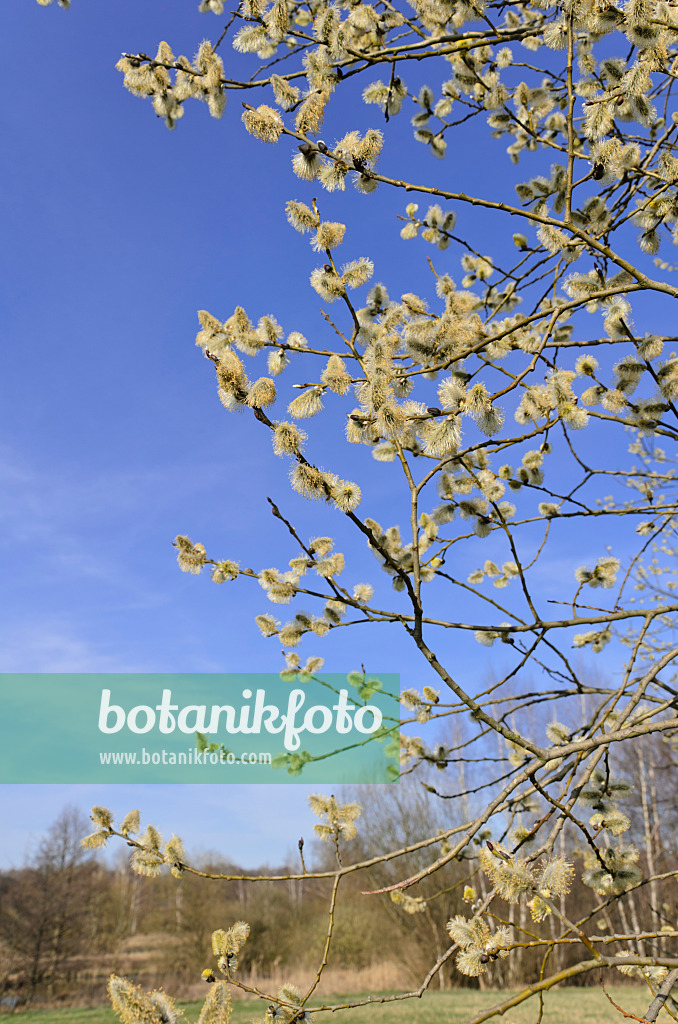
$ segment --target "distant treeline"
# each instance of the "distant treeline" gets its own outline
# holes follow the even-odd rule
[[[18,995],[27,1002],[48,1000],[90,1002],[104,999],[105,981],[111,970],[153,987],[171,976],[174,990],[199,982],[202,969],[212,965],[211,932],[243,919],[251,926],[238,974],[261,985],[283,973],[294,983],[296,973],[317,969],[327,931],[329,883],[322,879],[245,882],[182,876],[143,877],[131,871],[123,844],[113,867],[80,848],[80,840],[92,827],[81,810],[64,810],[22,868],[0,873],[0,997]],[[470,844],[458,859],[412,889],[396,895],[363,896],[349,874],[343,880],[328,968],[361,973],[389,962],[407,984],[419,985],[430,967],[451,944],[445,923],[457,913],[469,914],[469,886],[482,898],[489,892],[488,880],[477,869],[478,845]],[[455,813],[469,814],[469,804],[455,812],[454,801],[439,800],[418,783],[394,787],[369,787],[347,794],[364,806],[358,836],[346,848],[344,863],[366,860],[385,850],[417,843],[422,837],[453,826]],[[647,746],[626,774],[634,788],[624,808],[633,822],[628,841],[636,843],[645,875],[674,869],[678,851],[676,789],[678,777],[672,749],[659,741]],[[595,915],[588,934],[628,936],[628,946],[642,952],[642,934],[676,926],[677,906],[675,881],[655,881],[610,908],[595,910],[604,901],[577,880],[568,902],[569,919]],[[567,968],[569,946],[561,945],[548,953],[554,918],[535,923],[524,903],[512,907],[497,899],[492,906],[496,919],[513,924],[515,938],[525,943],[480,980],[484,986],[511,987],[536,974],[547,953]],[[369,876],[369,888],[390,886],[430,863],[441,851],[438,843],[376,865]],[[434,981],[435,987],[478,986],[479,980],[458,974],[451,956]],[[215,857],[192,865],[212,874],[257,874]],[[585,848],[571,848],[566,832],[559,834],[556,849],[574,859],[579,877]],[[537,806],[510,813],[511,825],[532,822],[541,811]],[[297,863],[261,870],[270,876],[301,872]],[[311,854],[316,869],[335,852],[322,846]],[[490,822],[492,838],[501,838],[501,822]]]

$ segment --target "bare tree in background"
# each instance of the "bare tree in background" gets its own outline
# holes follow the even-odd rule
[[[69,971],[69,962],[74,957],[91,952],[97,925],[100,920],[95,903],[99,888],[98,869],[81,845],[83,830],[87,829],[87,818],[78,810],[70,806],[60,814],[41,841],[29,866],[5,875],[0,903],[0,937],[13,963],[13,970],[25,980],[24,991],[29,1002],[38,993],[50,996]]]

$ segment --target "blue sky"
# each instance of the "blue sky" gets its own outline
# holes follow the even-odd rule
[[[302,308],[315,259],[307,244],[285,222],[284,203],[299,192],[298,183],[239,125],[240,104],[231,97],[224,121],[214,122],[197,103],[171,134],[146,105],[126,93],[114,65],[122,50],[152,49],[166,36],[178,52],[193,52],[204,34],[213,33],[218,20],[197,13],[197,3],[124,0],[77,2],[69,12],[20,0],[5,0],[1,18],[10,63],[11,101],[4,106],[1,209],[5,240],[1,281],[5,351],[4,440],[0,448],[6,595],[1,625],[1,671],[277,671],[282,665],[277,645],[263,642],[252,617],[268,605],[256,584],[228,590],[178,572],[171,540],[182,531],[222,554],[263,566],[274,563],[279,533],[268,512],[265,495],[292,503],[284,466],[261,441],[259,425],[229,418],[216,399],[212,369],[193,345],[199,307],[227,315],[241,302],[257,316],[274,311],[288,330],[318,331],[322,322]],[[253,865],[285,857],[309,816],[304,785],[285,787],[114,787],[4,787],[0,866],[19,863],[31,840],[68,804],[108,803],[122,814],[134,805],[167,833],[200,834],[197,849],[221,849],[232,859]],[[345,635],[322,650],[334,670],[353,669],[364,659],[372,669],[401,667],[380,642]],[[290,253],[302,262],[302,293],[297,299],[284,272]],[[323,522],[305,528],[315,535],[332,529],[327,512],[313,508]],[[384,209],[393,237],[399,227]]]
[[[278,553],[286,532],[268,513],[268,494],[307,536],[330,533],[372,563],[361,541],[355,544],[341,515],[292,495],[285,464],[275,457],[253,418],[228,416],[216,399],[213,369],[194,347],[197,308],[225,318],[241,303],[253,319],[272,312],[286,328],[301,330],[309,339],[330,340],[307,277],[318,261],[306,241],[286,224],[283,204],[292,197],[309,201],[316,189],[294,178],[278,147],[264,146],[244,133],[238,96],[231,94],[223,121],[209,119],[206,108],[192,102],[176,130],[169,133],[146,103],[127,94],[114,67],[121,51],[153,51],[162,37],[179,53],[193,53],[203,35],[217,36],[219,19],[197,12],[197,0],[73,0],[72,10],[41,8],[32,0],[2,0],[6,94],[2,118],[0,213],[4,238],[0,284],[6,362],[0,472],[4,487],[1,536],[7,593],[0,628],[0,671],[276,671],[282,666],[277,643],[261,639],[252,616],[271,609],[255,582],[220,586],[178,572],[171,541],[178,532],[205,543],[209,553],[258,568],[285,563]],[[283,859],[310,815],[303,804],[308,787],[137,787],[136,791],[7,786],[0,795],[8,824],[0,840],[0,866],[20,861],[31,837],[46,827],[65,803],[108,803],[123,813],[134,805],[166,831],[201,835],[196,848],[221,849],[246,864],[275,861],[270,836]],[[375,196],[321,194],[322,216],[348,222],[344,259],[370,254],[393,295],[431,286],[426,256],[460,277],[457,258],[397,238],[406,197],[382,188]],[[384,160],[406,175],[447,185],[472,177],[477,191],[491,196],[527,175],[507,162],[504,141],[482,157],[478,135],[438,164],[411,142],[409,120],[392,120]],[[325,656],[327,670],[400,671],[406,686],[433,682],[393,625],[371,630],[338,631],[301,652]],[[405,521],[408,513],[392,477],[365,452],[333,439],[327,459],[338,474],[366,482],[364,511],[386,522]],[[487,652],[446,637],[438,647],[459,671],[472,672],[481,684],[491,665]],[[337,103],[326,128],[328,139],[354,127],[383,126],[376,108],[359,108],[358,121]],[[577,561],[595,560],[610,537],[603,524],[578,540]],[[482,239],[491,222],[480,211],[460,210],[459,231]],[[572,572],[572,552],[565,544],[547,573]],[[464,558],[460,576],[488,556],[473,552]]]

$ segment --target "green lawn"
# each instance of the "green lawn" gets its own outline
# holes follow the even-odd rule
[[[422,998],[384,1003],[347,1010],[339,1014],[316,1016],[316,1024],[328,1024],[332,1021],[341,1024],[462,1024],[486,1009],[504,1001],[511,994],[506,991],[479,992],[468,990],[455,990],[448,992],[431,992]],[[545,995],[543,1024],[623,1024],[625,1019],[608,1001],[599,987],[559,989]],[[108,1006],[51,1010],[29,1010],[13,1015],[16,1024],[118,1024],[118,1020]],[[652,999],[649,990],[639,987],[610,986],[608,990],[613,999],[626,1011],[641,1016]],[[528,1002],[506,1012],[504,1016],[495,1018],[500,1024],[537,1024],[539,1002],[533,997]],[[234,1003],[232,1024],[244,1024],[263,1015],[264,1006],[253,1001]],[[196,1021],[200,1006],[198,1002],[183,1005],[188,1021]],[[325,1002],[338,1004],[361,997],[340,995],[329,997]],[[659,1020],[669,1022],[670,1018],[663,1010]]]

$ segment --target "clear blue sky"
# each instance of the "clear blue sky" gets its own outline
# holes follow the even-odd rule
[[[0,629],[1,671],[276,671],[282,666],[277,643],[261,639],[252,616],[272,609],[255,582],[219,586],[178,572],[171,541],[178,532],[205,543],[209,553],[259,568],[286,563],[277,554],[286,532],[269,514],[265,496],[270,495],[307,536],[329,533],[348,545],[348,527],[340,514],[292,495],[285,463],[275,457],[253,418],[228,416],[216,399],[213,369],[193,345],[199,308],[225,318],[241,303],[253,319],[272,312],[286,328],[320,341],[328,335],[307,277],[319,259],[285,221],[284,204],[290,197],[309,201],[316,189],[295,179],[282,152],[248,137],[240,123],[240,97],[231,93],[223,121],[211,120],[205,107],[192,101],[174,133],[167,130],[147,104],[127,94],[113,65],[122,51],[153,51],[162,37],[179,53],[193,53],[203,35],[218,36],[220,19],[197,13],[197,0],[73,0],[72,9],[41,8],[32,0],[2,0],[4,82],[0,207],[4,240],[0,286],[5,357],[1,469],[5,600]],[[198,845],[250,864],[273,860],[271,834],[283,858],[310,817],[303,803],[307,787],[138,787],[136,793],[53,787],[5,787],[0,866],[19,861],[30,837],[46,827],[65,803],[109,803],[122,813],[134,805],[167,831],[204,836]],[[458,255],[439,254],[420,242],[400,243],[398,235],[405,197],[382,188],[375,196],[321,194],[323,217],[349,223],[343,257],[371,256],[393,295],[430,286],[427,255],[459,278]],[[477,190],[491,196],[498,190],[495,159],[501,162],[503,188],[527,175],[507,162],[502,141],[486,160],[469,144],[437,164],[411,142],[409,119],[393,120],[384,160],[404,173],[446,184],[472,175]],[[404,686],[433,682],[394,626],[337,632],[301,651],[325,656],[327,670],[401,671]],[[391,524],[408,518],[391,473],[355,447],[334,440],[324,467],[366,483],[363,511]],[[482,679],[490,664],[485,649],[460,650],[451,636],[438,645],[444,656]],[[330,140],[352,127],[384,126],[375,108],[361,108],[357,121],[338,104],[325,131]],[[601,555],[608,538],[602,525],[578,545],[576,564]],[[459,232],[482,240],[483,213],[460,211]],[[459,573],[471,570],[488,555],[475,552]],[[572,552],[563,548],[563,571],[572,572]],[[351,542],[374,572],[363,542]],[[227,67],[238,59],[226,48]]]

